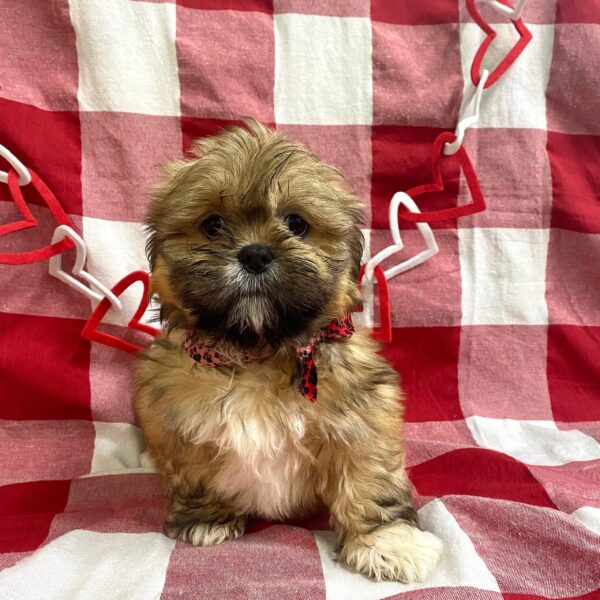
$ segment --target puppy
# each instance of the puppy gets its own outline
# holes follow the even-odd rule
[[[153,287],[161,302],[160,314],[166,333],[143,354],[135,376],[136,408],[150,455],[165,479],[171,509],[165,525],[169,536],[198,545],[213,545],[241,536],[248,515],[273,520],[296,518],[327,507],[337,539],[337,559],[348,567],[378,580],[420,581],[432,574],[442,549],[437,537],[421,530],[411,502],[411,489],[403,464],[401,392],[396,374],[380,355],[367,330],[353,329],[349,311],[361,302],[356,282],[362,253],[361,203],[345,189],[341,175],[302,147],[251,119],[245,125],[196,142],[193,159],[169,164],[166,181],[154,190],[147,220]]]

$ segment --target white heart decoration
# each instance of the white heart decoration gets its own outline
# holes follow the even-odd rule
[[[498,12],[512,20],[518,20],[521,16],[522,12],[527,0],[516,0],[514,6],[511,10],[510,6],[503,4],[497,0],[486,0],[486,2],[494,8]]]
[[[49,259],[49,274],[83,294],[90,299],[99,302],[106,296],[116,310],[120,311],[124,308],[121,302],[110,290],[84,269],[87,256],[87,251],[86,246],[83,240],[70,226],[64,225],[60,225],[55,229],[52,240],[53,244],[58,242],[67,237],[72,240],[76,249],[76,257],[72,272],[75,275],[86,281],[100,292],[99,294],[88,287],[71,275],[65,272],[62,268],[61,254],[53,256]]]
[[[4,158],[13,168],[19,174],[19,185],[22,186],[28,185],[31,181],[31,176],[29,172],[22,162],[4,146],[0,144],[0,157]],[[7,183],[8,181],[8,173],[0,170],[0,182]]]
[[[390,229],[394,243],[378,253],[368,261],[365,270],[365,277],[368,281],[372,281],[375,267],[389,257],[403,249],[404,245],[401,236],[398,221],[398,210],[401,205],[405,206],[412,213],[421,213],[413,199],[404,192],[397,192],[393,197],[390,203],[389,212]],[[440,251],[429,223],[416,223],[417,228],[426,244],[426,249],[414,256],[389,269],[384,272],[386,279],[388,280],[423,263]]]
[[[467,130],[478,122],[482,95],[489,76],[489,70],[483,70],[478,87],[473,86],[472,82],[468,79],[468,90],[464,95],[460,110],[458,123],[455,132],[456,139],[453,143],[447,142],[444,145],[444,155],[455,155],[462,144]]]
[[[497,0],[485,0],[489,5],[493,7],[496,11],[512,20],[519,20],[521,16],[522,12],[527,0],[516,0],[513,8],[502,3]]]

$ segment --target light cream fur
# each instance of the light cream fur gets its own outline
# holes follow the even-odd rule
[[[406,523],[401,522],[380,527],[370,534],[360,536],[348,542],[342,549],[340,557],[343,562],[357,571],[377,580],[393,580],[414,583],[422,581],[431,576],[437,564],[443,549],[442,544],[436,536]]]

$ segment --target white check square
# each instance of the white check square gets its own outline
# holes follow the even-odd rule
[[[284,124],[311,124],[344,125],[372,123],[372,45],[371,26],[369,18],[347,17],[331,17],[296,14],[278,14],[274,16],[275,36],[276,66],[274,101],[276,122]]]
[[[443,589],[466,587],[499,592],[498,583],[478,553],[472,541],[439,498],[430,502],[419,510],[419,519],[424,529],[435,534],[444,543],[444,551],[434,574],[425,582],[414,584],[407,584],[386,581],[378,582],[351,571],[332,559],[332,549],[335,543],[335,536],[333,532],[325,531],[314,532],[316,544],[321,558],[327,598],[333,600],[340,600],[350,598],[354,600],[378,600],[391,597],[400,597],[404,593],[419,590],[427,590],[433,598],[445,593],[434,588]],[[455,597],[461,597],[460,592]]]
[[[65,598],[126,598],[130,600],[146,600],[150,598],[159,598],[164,587],[170,556],[176,542],[159,533],[152,532],[139,534],[123,533],[102,533],[76,529],[57,538],[11,567],[0,572],[0,587],[2,600],[14,600],[28,598],[60,599]]]
[[[93,458],[89,475],[102,475],[136,471],[142,468],[141,459],[144,445],[141,430],[137,427],[128,423],[112,423],[95,421],[94,425],[96,433]]]
[[[546,104],[546,90],[548,85],[554,40],[554,25],[533,25],[528,23],[527,26],[534,37],[523,52],[497,82],[484,91],[482,101],[479,121],[476,127],[485,128],[524,128],[547,129]],[[466,23],[461,25],[461,58],[463,74],[466,83],[470,84],[470,71],[474,56],[486,36],[476,23]],[[493,27],[498,34],[484,58],[483,67],[492,70],[499,61],[510,49],[519,37],[512,23],[500,24],[493,23]]]
[[[524,421],[509,419],[495,419],[477,416],[470,416],[465,420],[477,444],[481,447],[504,453],[526,464],[546,466],[559,466],[574,461],[591,461],[600,459],[600,445],[595,439],[580,431],[574,430],[566,431],[558,429],[554,421]]]
[[[175,46],[175,5],[168,3],[133,2],[129,0],[77,0],[70,3],[71,19],[76,32],[79,69],[79,85],[78,98],[81,111],[114,111],[176,116],[180,114],[180,99],[178,70]]]
[[[548,312],[545,298],[547,257],[549,234],[549,229],[479,228],[460,228],[459,233],[459,249],[462,283],[462,324],[467,325],[506,324],[548,324]]]
[[[113,221],[83,217],[83,237],[86,243],[88,252],[87,265],[87,271],[109,288],[111,288],[126,275],[133,271],[140,270],[149,271],[149,267],[145,252],[145,233],[141,224],[131,222]],[[111,309],[104,318],[104,322],[125,326],[138,307],[142,293],[142,283],[136,283],[119,296],[124,308],[122,312],[116,313]]]

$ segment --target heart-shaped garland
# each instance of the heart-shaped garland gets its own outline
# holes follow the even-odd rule
[[[464,94],[459,113],[458,122],[454,132],[455,140],[452,142],[446,142],[443,149],[444,155],[449,156],[455,155],[459,149],[463,144],[465,135],[467,130],[478,123],[482,96],[489,74],[489,70],[484,70],[477,88],[470,83],[467,90]]]
[[[472,202],[464,205],[439,210],[424,212],[412,212],[408,209],[400,211],[399,216],[404,220],[419,223],[429,223],[452,219],[480,212],[486,209],[485,201],[476,173],[464,146],[460,146],[454,155],[446,159],[456,159],[463,173],[472,197]],[[406,194],[412,198],[427,193],[444,191],[445,188],[441,172],[441,160],[445,143],[453,143],[456,138],[455,134],[450,132],[443,132],[435,139],[432,149],[432,163],[433,183],[417,186],[406,191]]]
[[[382,343],[390,343],[392,338],[391,317],[391,308],[389,290],[386,277],[381,267],[377,266],[374,269],[374,276],[378,286],[379,292],[380,320],[380,326],[378,330],[373,330],[372,335],[374,339]],[[365,274],[366,264],[362,264],[359,272],[358,285],[361,286]]]
[[[28,170],[22,162],[11,152],[4,146],[0,143],[0,157],[4,158],[19,175],[19,184],[22,186],[28,185],[31,181],[31,177]],[[7,183],[8,179],[8,173],[0,170],[0,182]]]
[[[394,243],[378,253],[367,262],[365,272],[367,280],[372,280],[374,270],[387,258],[402,250],[404,246],[401,236],[398,221],[399,206],[403,206],[413,213],[419,213],[419,209],[415,202],[407,193],[397,192],[393,197],[389,209],[389,218],[391,234]],[[423,263],[438,253],[439,249],[431,228],[427,223],[417,223],[417,228],[426,244],[426,249],[385,271],[383,276],[388,280]]]
[[[8,176],[8,185],[11,196],[23,218],[19,221],[0,225],[0,237],[18,231],[35,227],[39,224],[25,201],[19,182],[19,176],[14,169],[10,169]],[[73,242],[69,239],[62,240],[31,251],[16,253],[0,253],[0,264],[29,264],[44,260],[73,248]],[[46,204],[58,224],[65,225],[75,229],[74,224],[65,212],[58,200],[38,175],[29,169],[32,184]]]
[[[102,297],[107,297],[115,309],[121,311],[123,306],[119,299],[105,286],[88,272],[84,270],[87,254],[86,246],[82,238],[71,227],[62,225],[56,228],[52,240],[53,245],[63,239],[67,238],[71,240],[75,246],[76,252],[75,264],[72,269],[72,273],[84,280],[98,290],[99,293],[95,292],[73,276],[62,269],[62,255],[60,254],[53,256],[49,259],[49,274],[83,294],[90,299],[101,303]]]
[[[518,20],[510,19],[519,35],[519,39],[517,41],[507,54],[491,72],[485,86],[487,88],[497,82],[502,76],[513,64],[522,53],[531,41],[533,36],[520,17]],[[482,30],[486,33],[486,37],[477,51],[471,66],[471,78],[474,85],[478,86],[481,76],[481,69],[484,58],[493,41],[497,37],[497,33],[482,16],[475,4],[475,0],[466,0],[466,8],[473,19]],[[502,4],[505,4],[510,9],[507,3],[503,1]]]
[[[486,0],[489,5],[493,7],[496,11],[512,20],[518,20],[521,16],[522,12],[527,0],[517,0],[514,4],[514,8],[511,8],[508,3],[504,4],[498,0]]]
[[[437,244],[428,223],[456,218],[485,210],[485,201],[473,167],[462,144],[457,148],[457,136],[451,133],[442,133],[434,142],[432,150],[433,183],[422,185],[394,195],[390,204],[389,222],[394,244],[381,251],[361,268],[358,282],[360,286],[366,272],[369,280],[375,277],[380,293],[380,329],[373,332],[373,337],[382,342],[391,342],[391,311],[387,280],[424,262],[439,251]],[[96,300],[101,297],[62,269],[59,255],[75,246],[78,250],[73,272],[101,291],[104,296],[86,323],[81,333],[84,338],[132,353],[138,353],[142,347],[97,329],[112,304],[118,309],[123,306],[117,298],[134,283],[143,282],[143,293],[137,309],[128,324],[128,328],[143,332],[155,337],[161,330],[140,322],[149,302],[149,274],[143,271],[130,272],[109,291],[91,275],[82,269],[86,258],[84,241],[74,231],[73,224],[56,198],[40,178],[19,162],[17,166],[9,158],[17,159],[0,145],[9,155],[2,154],[12,165],[7,177],[11,196],[24,219],[0,226],[0,236],[24,229],[36,227],[38,223],[25,202],[19,186],[29,184],[29,178],[59,224],[66,227],[56,229],[52,244],[33,251],[18,253],[0,253],[0,264],[27,264],[50,258],[50,273]],[[514,46],[490,74],[486,81],[482,82],[481,66],[486,53],[498,33],[483,18],[475,5],[475,0],[466,0],[467,8],[474,20],[487,35],[477,52],[471,68],[471,77],[474,85],[486,88],[492,85],[508,70],[532,39],[531,33],[519,17],[526,0],[518,0],[514,9],[504,0],[485,0],[494,8],[511,19],[520,37]],[[424,213],[420,212],[412,197],[427,193],[444,191],[444,185],[441,174],[440,161],[445,146],[447,154],[456,155],[473,199],[470,204]],[[384,272],[378,264],[404,248],[398,224],[398,216],[415,223],[427,245],[427,249]],[[0,171],[0,181],[6,181],[6,174]],[[408,210],[397,212],[401,204]]]
[[[125,276],[111,290],[114,295],[118,297],[127,289],[136,282],[143,282],[143,292],[137,309],[127,325],[129,329],[140,331],[155,337],[160,333],[160,329],[145,324],[140,321],[149,303],[150,277],[146,271],[134,271]],[[91,341],[96,341],[109,346],[132,353],[136,353],[144,349],[143,347],[106,333],[99,331],[98,327],[111,306],[110,300],[105,296],[94,310],[86,323],[81,333],[82,337]]]

